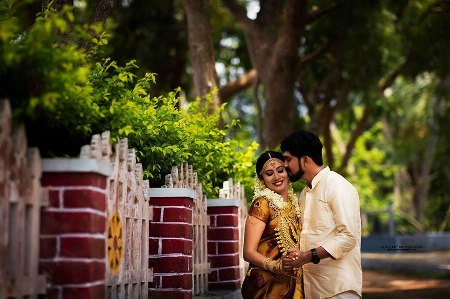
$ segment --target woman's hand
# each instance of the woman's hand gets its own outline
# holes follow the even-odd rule
[[[282,261],[283,269],[283,270],[288,272],[292,271],[296,271],[300,267],[298,259],[300,254],[301,254],[300,250],[296,248],[290,248],[292,249],[288,249],[287,255],[283,257]]]
[[[311,257],[312,259],[311,253],[310,251],[306,252],[302,252],[298,249],[297,248],[293,248],[288,250],[287,255],[282,259],[283,269],[283,270],[288,271],[292,270],[296,271],[297,270],[305,264],[311,262]]]

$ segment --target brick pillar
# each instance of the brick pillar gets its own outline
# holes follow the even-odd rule
[[[195,195],[194,191],[190,189],[180,188],[150,188],[150,205],[153,206],[153,220],[149,226],[149,267],[153,269],[153,282],[149,282],[149,298],[156,299],[174,298],[181,299],[191,299],[193,296],[192,290],[193,284],[192,277],[193,265],[192,252],[193,228],[192,224],[193,202]]]
[[[209,290],[220,290],[225,289],[234,290],[239,289],[241,284],[239,264],[239,253],[241,245],[239,239],[238,219],[239,203],[236,199],[213,199],[208,201],[208,205],[207,212],[210,217],[210,226],[208,229],[208,255],[211,265],[211,272],[209,276]]]
[[[51,299],[86,298],[105,298],[106,242],[106,219],[107,179],[111,172],[109,164],[92,159],[42,159],[43,172],[41,183],[49,189],[49,206],[42,210],[41,217],[39,261],[40,272],[47,276],[47,298]]]

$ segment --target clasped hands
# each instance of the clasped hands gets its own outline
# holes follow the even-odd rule
[[[292,249],[288,249],[287,253],[282,259],[282,267],[284,271],[288,272],[292,271],[296,271],[300,268],[305,264],[309,262],[311,258],[310,252],[302,252],[297,248],[290,248]]]

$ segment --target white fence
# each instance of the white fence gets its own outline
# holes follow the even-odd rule
[[[38,294],[45,294],[45,277],[38,274],[40,207],[48,204],[48,191],[40,185],[41,172],[40,155],[36,148],[28,148],[24,126],[20,127],[12,132],[11,128],[12,122],[11,109],[8,101],[0,101],[0,299],[29,298],[37,298]]]
[[[239,247],[239,267],[241,282],[242,283],[246,275],[248,268],[248,262],[245,261],[243,257],[243,242],[244,238],[245,222],[248,214],[248,210],[244,190],[244,186],[240,182],[234,183],[232,179],[229,179],[223,183],[223,188],[219,192],[219,198],[226,199],[237,199],[240,205],[238,211]]]
[[[210,264],[208,263],[207,250],[207,228],[209,225],[209,218],[207,214],[207,200],[202,191],[202,185],[198,182],[197,173],[193,171],[193,167],[185,163],[178,163],[178,166],[173,166],[170,174],[165,177],[166,188],[187,188],[195,191],[195,196],[193,204],[193,250],[192,254],[193,264],[193,294],[205,293],[208,289],[208,275],[210,271]]]
[[[113,172],[109,179],[107,188],[109,191],[107,213],[108,224],[107,231],[107,258],[106,281],[108,299],[129,298],[148,298],[148,282],[153,281],[153,271],[148,266],[148,260],[149,250],[148,246],[149,234],[148,227],[153,214],[149,202],[149,180],[143,180],[142,164],[136,163],[135,150],[128,148],[128,139],[123,139],[114,146],[114,151],[112,151],[109,132],[105,132],[101,135],[94,135],[90,145],[82,146],[80,158],[94,158],[111,162]]]

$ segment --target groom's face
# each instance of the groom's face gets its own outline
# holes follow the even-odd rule
[[[291,153],[287,151],[286,151],[282,154],[285,158],[285,167],[287,172],[289,176],[290,181],[293,182],[297,181],[302,178],[305,173],[305,172],[302,167],[300,161],[301,157],[300,159],[295,156],[291,155]]]

